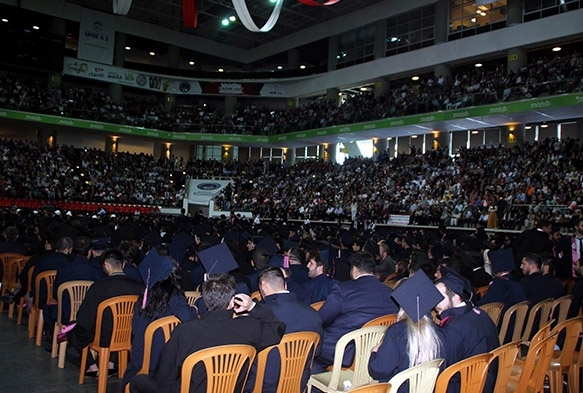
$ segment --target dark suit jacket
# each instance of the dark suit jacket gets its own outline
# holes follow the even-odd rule
[[[373,275],[366,275],[353,280],[336,284],[333,288],[319,312],[324,329],[323,343],[321,354],[317,359],[321,366],[333,364],[336,342],[345,334],[359,328],[367,322],[382,315],[398,313],[399,308],[391,297],[392,289],[382,283]],[[349,345],[344,353],[343,365],[350,365],[354,356],[354,346]]]
[[[309,297],[309,303],[311,304],[320,301],[325,300],[331,291],[335,284],[339,284],[335,279],[331,278],[325,274],[321,274],[311,279],[307,283],[303,284]]]
[[[32,279],[30,295],[33,299],[36,295],[36,291],[35,287],[38,274],[50,270],[57,270],[61,268],[70,264],[71,260],[68,256],[60,252],[55,252],[50,254],[38,261],[34,268]],[[40,288],[39,301],[39,305],[42,309],[45,305],[47,300],[46,293],[47,290],[45,285],[41,284]]]

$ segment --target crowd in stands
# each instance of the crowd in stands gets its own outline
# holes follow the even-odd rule
[[[503,64],[490,69],[486,67],[470,70],[452,70],[451,77],[437,76],[404,83],[377,97],[370,91],[347,96],[341,105],[321,98],[292,109],[280,109],[241,104],[233,114],[224,114],[224,108],[215,108],[210,104],[176,105],[169,111],[165,110],[161,97],[149,96],[125,95],[122,103],[116,103],[105,90],[81,87],[67,83],[59,88],[47,89],[45,83],[26,75],[9,73],[0,78],[0,107],[104,122],[171,131],[211,133],[271,135],[429,112],[453,109],[583,90],[583,55],[578,51],[571,53],[557,54],[553,57],[534,58],[518,72],[508,71]]]
[[[214,160],[158,158],[143,154],[117,153],[111,155],[99,150],[68,147],[42,148],[32,142],[0,140],[1,197],[12,198],[157,205],[162,206],[182,206],[187,178],[210,179],[220,177],[232,179],[231,184],[215,197],[216,210],[251,212],[260,218],[343,221],[353,222],[357,226],[366,227],[387,223],[391,215],[399,214],[410,215],[410,222],[421,225],[473,227],[479,221],[486,227],[519,230],[532,227],[535,215],[562,226],[583,203],[583,192],[580,186],[583,175],[583,155],[580,142],[572,139],[560,140],[554,138],[509,148],[500,145],[459,150],[459,156],[451,157],[441,149],[422,153],[415,150],[391,159],[386,151],[372,158],[348,158],[343,165],[321,161],[301,161],[290,167],[276,162],[240,161],[221,162]]]

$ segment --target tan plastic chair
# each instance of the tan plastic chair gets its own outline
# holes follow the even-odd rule
[[[513,367],[520,350],[521,341],[517,340],[501,346],[489,352],[493,355],[490,361],[490,366],[495,359],[498,359],[498,368],[496,381],[494,391],[493,393],[506,393],[507,385],[512,373]]]
[[[558,324],[566,320],[567,318],[568,311],[572,301],[572,295],[566,295],[561,297],[554,300],[551,307],[550,318],[554,318],[557,324]]]
[[[504,343],[509,324],[513,315],[516,315],[515,320],[511,341],[521,340],[524,324],[528,311],[528,307],[529,301],[525,300],[514,305],[509,308],[503,315],[501,328],[499,334],[499,339],[500,343]]]
[[[392,391],[391,388],[391,384],[389,383],[373,383],[366,385],[353,389],[350,390],[351,393],[389,393]]]
[[[506,392],[509,393],[542,393],[544,390],[544,379],[549,367],[557,338],[557,333],[555,332],[535,344],[532,344],[529,349],[523,366],[519,372],[511,376],[508,382]]]
[[[579,392],[579,380],[577,370],[579,366],[574,355],[578,340],[582,329],[583,317],[576,317],[559,323],[552,331],[551,334],[555,333],[560,334],[563,330],[565,333],[564,342],[561,350],[554,352],[549,369],[549,373],[551,393],[562,393],[563,385],[563,375],[567,376],[569,392]]]
[[[369,321],[363,325],[363,327],[376,326],[384,326],[388,327],[397,322],[397,314],[386,314],[388,315],[381,316]]]
[[[323,300],[311,304],[311,306],[314,310],[319,311],[321,307],[322,307],[325,302],[325,300]]]
[[[485,311],[490,317],[493,321],[496,326],[498,326],[504,305],[502,302],[495,302],[491,303],[485,304],[479,307],[481,309]]]
[[[257,371],[253,393],[261,393],[263,384],[268,355],[273,350],[279,350],[281,361],[280,375],[276,393],[300,392],[302,375],[306,364],[312,364],[314,353],[320,339],[319,334],[314,332],[295,332],[284,335],[280,343],[266,348],[257,354]]]
[[[24,309],[25,300],[25,296],[22,296],[19,301],[18,310],[17,321],[17,325],[20,325],[22,322],[22,317]],[[28,282],[26,290],[26,294],[29,294],[31,290],[32,286],[32,276],[34,272],[34,268],[32,267],[31,267],[28,272]]]
[[[255,300],[259,302],[263,300],[262,296],[260,292],[261,291],[255,291],[251,293],[251,296],[252,300]]]
[[[551,325],[553,321],[550,321],[543,325],[533,337],[530,342],[528,341],[521,341],[521,346],[531,347],[538,343],[544,339],[549,336],[551,329]],[[512,375],[514,376],[519,373],[521,369],[524,365],[526,358],[526,356],[519,356],[515,361],[513,370]]]
[[[489,285],[484,285],[486,286],[482,286],[476,289],[475,293],[478,297],[478,299],[481,299],[487,292],[489,288]]]
[[[84,383],[88,352],[90,350],[96,351],[98,355],[98,367],[100,371],[98,377],[98,393],[105,393],[107,387],[108,367],[111,352],[118,352],[118,363],[119,377],[121,378],[125,372],[127,366],[128,354],[131,349],[131,330],[134,307],[138,297],[137,295],[125,295],[114,297],[103,301],[98,305],[95,335],[93,342],[83,349],[80,368],[79,385]],[[111,340],[108,347],[101,347],[100,342],[102,333],[103,315],[107,309],[111,310],[113,323]]]
[[[187,300],[190,307],[195,307],[195,303],[197,299],[201,297],[201,292],[199,291],[185,291],[184,294]]]
[[[333,366],[331,371],[311,375],[307,385],[307,392],[310,393],[313,386],[324,392],[331,393],[342,392],[344,388],[343,382],[349,380],[355,388],[369,383],[372,379],[368,372],[368,364],[370,357],[370,352],[375,345],[381,342],[387,327],[385,326],[371,326],[350,332],[341,337],[336,344]],[[354,340],[355,344],[355,353],[354,370],[350,369],[342,369],[342,362],[346,346]]]
[[[181,377],[181,388],[180,393],[190,393],[190,388],[193,368],[197,363],[202,362],[205,367],[207,376],[206,380],[207,386],[206,393],[223,393],[236,391],[237,381],[242,372],[246,374],[240,392],[242,390],[250,368],[256,353],[256,349],[248,345],[224,345],[209,348],[198,351],[188,356],[185,360],[182,366]]]
[[[460,374],[460,393],[471,393],[482,392],[485,385],[488,368],[489,363],[493,355],[490,353],[485,353],[462,360],[446,368],[439,376],[436,383],[435,393],[446,393],[451,378],[458,373]]]
[[[3,264],[3,273],[1,290],[0,291],[0,295],[2,295],[13,292],[16,288],[20,287],[19,279],[19,275],[30,257],[19,254],[11,253],[0,254],[1,263]],[[10,303],[8,310],[8,318],[12,319],[14,315],[14,311],[15,303]],[[0,313],[3,312],[4,303],[0,301]]]
[[[58,368],[64,368],[67,345],[67,340],[57,344],[57,336],[59,332],[64,325],[62,321],[62,317],[63,311],[62,307],[63,303],[63,293],[67,291],[70,301],[70,321],[75,321],[76,319],[77,312],[83,300],[88,289],[93,283],[93,281],[80,280],[66,282],[60,285],[57,291],[57,301],[58,307],[57,316],[57,320],[54,327],[53,334],[52,348],[51,357],[54,358],[58,356]]]
[[[34,301],[33,308],[29,317],[29,324],[28,328],[29,332],[29,338],[34,338],[36,332],[36,345],[40,346],[42,342],[42,333],[44,321],[43,312],[39,305],[40,293],[40,286],[42,281],[45,281],[47,293],[46,300],[47,298],[47,304],[56,304],[56,301],[53,297],[53,286],[56,275],[56,270],[48,270],[37,275],[35,285],[35,293],[36,295]]]
[[[388,382],[393,388],[397,391],[404,382],[409,381],[409,393],[420,393],[433,392],[440,369],[439,368],[443,362],[443,359],[435,359],[417,365],[401,372],[393,376]]]
[[[554,298],[550,298],[542,301],[536,304],[529,310],[528,317],[522,336],[522,341],[529,341],[532,333],[538,331],[540,327],[548,322]],[[540,317],[539,322],[539,326],[534,326],[534,322],[537,315],[537,313]]]
[[[160,328],[162,331],[164,336],[164,340],[166,343],[170,339],[171,333],[177,325],[182,322],[175,316],[171,315],[152,321],[147,327],[144,334],[144,349],[141,369],[136,374],[148,374],[151,356],[151,351],[154,335]],[[130,393],[130,384],[128,383],[125,388],[125,393]]]

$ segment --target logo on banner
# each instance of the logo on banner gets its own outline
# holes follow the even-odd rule
[[[93,24],[92,31],[86,31],[85,34],[86,37],[106,42],[109,42],[109,36],[104,33],[104,26],[101,22],[97,21],[96,20]]]
[[[209,182],[207,183],[203,183],[197,184],[196,188],[202,190],[206,191],[210,191],[215,190],[221,188],[221,184],[219,183]]]
[[[67,70],[73,73],[81,74],[82,73],[86,73],[88,69],[88,67],[87,63],[81,63],[75,62],[73,63],[67,64]]]
[[[239,83],[221,83],[219,87],[219,93],[226,94],[243,94],[243,86]]]

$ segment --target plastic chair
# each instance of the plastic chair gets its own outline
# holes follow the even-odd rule
[[[460,361],[446,368],[439,376],[436,383],[435,393],[446,393],[451,378],[458,373],[460,374],[460,393],[469,393],[482,392],[484,388],[486,380],[486,375],[488,370],[488,366],[493,355],[489,352],[484,354],[476,355]]]
[[[498,326],[504,305],[502,302],[495,302],[491,303],[485,304],[479,307],[481,309],[485,311],[490,317],[493,321],[496,326]]]
[[[542,301],[536,304],[529,310],[528,317],[522,336],[522,341],[529,341],[534,328],[535,333],[543,324],[548,322],[551,310],[552,305],[554,298],[550,298]],[[539,317],[539,326],[534,326],[534,322],[538,315]]]
[[[301,392],[301,382],[306,363],[312,364],[313,359],[320,337],[318,333],[312,332],[295,332],[284,335],[280,343],[264,349],[257,354],[257,369],[255,385],[252,393],[261,393],[263,384],[265,369],[269,353],[273,350],[279,350],[281,360],[280,375],[276,393],[297,392]]]
[[[366,385],[353,389],[350,390],[351,393],[389,393],[392,391],[390,383],[373,383]]]
[[[486,294],[489,288],[489,285],[485,285],[480,287],[475,290],[475,294],[479,297],[477,298],[478,300],[480,299]]]
[[[40,346],[42,342],[42,334],[44,321],[43,312],[39,305],[40,293],[40,286],[42,281],[45,281],[47,294],[46,299],[46,304],[54,304],[57,302],[53,297],[53,284],[56,277],[56,270],[48,270],[37,275],[35,285],[35,295],[33,308],[29,317],[29,324],[28,328],[29,332],[29,338],[33,338],[36,331],[36,345]]]
[[[53,334],[52,348],[51,357],[54,358],[58,356],[58,368],[64,368],[67,345],[67,340],[57,344],[57,336],[60,330],[64,325],[62,320],[63,308],[63,293],[67,290],[70,302],[70,321],[76,320],[76,315],[88,289],[93,283],[93,281],[81,280],[77,280],[62,283],[57,290],[57,301],[58,307],[57,316],[57,320],[54,327]]]
[[[22,317],[24,309],[25,298],[26,297],[22,296],[19,301],[17,319],[17,325],[20,325],[22,322]],[[34,272],[34,268],[31,267],[28,272],[28,281],[26,290],[26,294],[29,294],[31,290],[32,286],[32,276]]]
[[[237,382],[242,372],[246,373],[240,392],[242,390],[250,368],[256,353],[256,349],[248,345],[224,345],[209,348],[198,351],[188,356],[183,363],[181,374],[181,393],[190,393],[190,388],[193,368],[197,363],[202,362],[205,367],[207,376],[206,381],[207,386],[206,393],[217,393],[236,392]]]
[[[325,302],[325,300],[323,300],[311,304],[311,306],[314,310],[319,311],[319,310],[323,305]]]
[[[517,340],[501,346],[489,352],[493,355],[490,361],[490,366],[495,359],[498,359],[498,365],[497,376],[495,386],[493,393],[505,393],[506,391],[508,382],[512,374],[513,367],[516,359],[519,353],[521,341]]]
[[[568,311],[572,301],[572,295],[566,295],[561,297],[554,300],[551,307],[550,318],[554,318],[557,324],[558,324],[566,320],[567,318]]]
[[[579,388],[578,367],[578,359],[575,358],[575,351],[580,333],[582,328],[583,321],[583,317],[575,317],[560,323],[553,329],[551,334],[554,333],[560,334],[564,330],[565,336],[561,350],[555,351],[551,360],[549,369],[549,373],[551,393],[562,393],[563,385],[563,375],[567,375],[569,392],[579,392]]]
[[[100,371],[98,377],[98,393],[105,393],[107,387],[108,367],[111,352],[119,352],[118,363],[119,377],[121,378],[125,372],[127,366],[128,354],[131,349],[131,330],[134,307],[138,297],[137,295],[125,295],[110,298],[101,302],[98,306],[95,335],[93,342],[83,349],[80,368],[79,385],[84,383],[88,351],[91,350],[96,351],[98,355],[98,367]],[[105,347],[100,346],[103,324],[103,316],[107,309],[111,310],[113,326],[112,327],[112,334],[109,346]]]
[[[363,327],[376,326],[384,326],[388,327],[397,322],[397,314],[386,314],[388,315],[381,316],[371,320],[363,325]]]
[[[3,265],[3,271],[2,284],[0,292],[0,296],[11,292],[20,286],[19,279],[19,275],[30,257],[14,253],[4,253],[0,255],[1,262]],[[8,318],[12,319],[14,315],[14,309],[15,303],[10,303],[8,310]],[[3,312],[4,303],[0,301],[0,313]]]
[[[435,359],[420,364],[400,372],[392,377],[388,382],[396,391],[405,381],[409,381],[409,393],[420,393],[433,392],[440,369],[439,368],[445,359]]]
[[[333,393],[344,391],[343,381],[350,380],[353,387],[358,387],[369,383],[372,379],[368,372],[368,365],[371,349],[381,341],[387,328],[386,326],[370,326],[372,327],[361,328],[348,333],[341,337],[336,344],[333,366],[331,371],[311,375],[307,385],[307,392],[310,393],[313,386],[324,392]],[[342,369],[342,362],[346,346],[354,340],[355,344],[355,351],[354,370],[350,369]]]
[[[262,296],[260,292],[261,291],[253,291],[255,292],[251,293],[251,298],[259,302],[263,300]]]
[[[153,320],[147,327],[144,334],[144,350],[141,369],[139,370],[137,374],[148,374],[151,356],[151,349],[154,335],[160,328],[162,331],[164,336],[164,340],[166,343],[170,339],[171,333],[177,325],[181,323],[181,322],[176,316],[172,315]],[[125,393],[130,393],[130,384],[128,383],[125,388]]]
[[[503,315],[501,328],[499,333],[499,337],[500,343],[504,343],[506,335],[512,316],[515,315],[514,326],[511,341],[520,340],[522,336],[522,332],[527,313],[528,313],[528,307],[529,301],[525,300],[514,305],[509,308]]]
[[[201,292],[199,291],[185,291],[184,294],[187,300],[190,307],[195,307],[195,303],[197,299],[201,297]]]
[[[511,376],[508,382],[506,392],[509,393],[542,393],[544,390],[544,382],[545,376],[548,371],[557,337],[556,331],[535,344],[531,345],[528,352],[523,366],[520,372]]]

